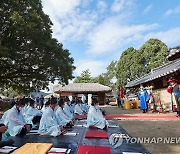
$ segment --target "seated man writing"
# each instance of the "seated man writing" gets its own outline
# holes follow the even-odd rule
[[[88,113],[89,107],[86,100],[84,101],[86,102],[81,104],[81,109],[86,113]]]
[[[59,122],[60,124],[61,122],[64,126],[68,126],[72,127],[73,126],[72,121],[65,113],[63,109],[64,109],[64,100],[63,99],[59,99],[61,100],[57,103],[59,103],[59,107],[56,111],[56,116]]]
[[[3,124],[0,124],[0,147],[7,146],[11,146],[14,142],[15,141],[11,139],[4,141],[3,140],[3,136],[6,131],[7,131],[8,127]]]
[[[19,100],[14,107],[9,110],[6,116],[7,119],[4,121],[8,122],[6,123],[8,127],[8,131],[11,136],[22,136],[26,135],[26,133],[30,131],[31,125],[30,125],[26,123],[24,118],[21,112],[21,110],[22,110],[24,106],[24,102],[21,100]]]
[[[25,119],[28,124],[32,124],[32,128],[38,127],[38,125],[39,125],[42,114],[41,111],[36,108],[35,107],[35,101],[31,99],[30,98],[29,105],[29,106],[26,112]]]
[[[66,115],[72,120],[74,119],[74,114],[71,109],[71,103],[69,99],[70,98],[65,98],[65,102],[64,107],[63,109]]]
[[[55,113],[58,107],[58,104],[56,99],[55,98],[51,98],[50,102],[50,106],[48,107],[47,108],[43,113],[41,120],[40,119],[39,133],[42,135],[59,136],[59,135],[64,133],[64,130],[61,124],[59,124],[57,119]]]
[[[45,110],[50,106],[50,100],[49,100],[46,102],[45,103],[42,108],[41,111],[42,113],[46,111]]]
[[[78,115],[86,114],[82,109],[82,107],[81,100],[78,100],[76,106],[75,104],[74,113]]]
[[[98,100],[94,98],[92,101],[92,103],[88,112],[87,119],[87,127],[94,126],[100,129],[106,129],[108,125],[108,124],[107,120],[103,117],[102,112],[100,110]]]

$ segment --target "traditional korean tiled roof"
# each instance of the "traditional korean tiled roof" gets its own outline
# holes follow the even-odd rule
[[[178,60],[172,61],[160,67],[154,69],[148,74],[138,79],[131,81],[127,83],[126,87],[134,87],[144,83],[147,83],[148,82],[164,76],[171,74],[177,71],[180,71],[180,59],[176,59]]]
[[[175,58],[179,58],[180,54],[180,46],[177,46],[177,47],[170,49],[170,52],[168,56],[167,55],[167,59],[172,60],[177,59]]]
[[[101,85],[103,84],[95,83],[71,83],[67,85],[66,85],[63,87],[59,87],[59,89],[55,89],[57,90],[54,92],[59,93],[63,92],[78,93],[88,93],[93,92],[91,93],[96,92],[110,92],[111,90],[111,88],[107,86]]]

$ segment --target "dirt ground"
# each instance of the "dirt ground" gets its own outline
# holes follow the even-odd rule
[[[121,120],[118,120],[119,123],[131,136],[136,137],[163,137],[161,138],[170,137],[175,137],[180,138],[180,120],[159,120],[142,119],[136,120],[125,119]],[[180,154],[180,143],[178,144],[171,144],[165,143],[167,144],[162,143],[156,144],[151,143],[149,144],[142,144],[153,154],[165,154],[163,153],[172,154]],[[143,113],[139,110],[133,110],[135,109],[129,110],[123,110],[116,107],[112,107],[108,106],[109,107],[103,107],[103,109],[105,109],[108,115],[111,114],[136,114]],[[159,114],[157,113],[153,113],[149,112],[148,114]],[[166,113],[169,114],[175,114],[173,113]]]

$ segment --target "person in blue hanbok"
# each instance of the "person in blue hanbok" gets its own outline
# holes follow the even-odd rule
[[[61,122],[64,126],[68,126],[72,127],[72,119],[68,117],[65,113],[63,109],[64,107],[64,100],[62,99],[60,99],[58,103],[59,105],[59,107],[56,111],[56,116],[60,124]]]
[[[23,101],[19,100],[21,101],[18,101],[14,107],[9,110],[6,116],[7,117],[7,121],[8,131],[11,136],[22,136],[26,135],[26,133],[30,131],[30,127],[32,127],[28,124],[27,124],[21,112],[21,111],[24,106],[24,105]]]
[[[146,89],[144,89],[144,88],[141,84],[140,89],[138,92],[138,98],[140,102],[140,107],[142,111],[143,109],[143,113],[146,113],[148,110],[148,104],[150,97]]]
[[[67,97],[65,100],[64,109],[63,109],[66,115],[72,120],[74,119],[74,114],[71,109],[71,103],[69,99]]]
[[[82,109],[82,105],[80,100],[78,100],[77,103],[74,108],[74,113],[78,115],[86,114]]]
[[[55,113],[58,107],[58,104],[56,99],[55,98],[51,98],[50,102],[50,106],[48,107],[47,108],[43,113],[42,117],[40,121],[39,129],[39,133],[42,135],[46,135],[55,136],[53,137],[59,136],[59,135],[64,133],[64,129],[63,129],[62,125],[59,124]]]
[[[103,116],[101,111],[100,110],[98,100],[94,98],[93,100],[92,98],[92,103],[89,109],[87,116],[87,127],[94,126],[100,129],[106,129],[108,126],[109,125],[107,121]]]
[[[32,125],[32,128],[34,128],[39,125],[42,114],[42,112],[36,108],[35,107],[35,101],[31,99],[29,102],[29,106],[26,112],[25,118],[26,122],[27,123]]]

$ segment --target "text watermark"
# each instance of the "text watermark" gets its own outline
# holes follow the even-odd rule
[[[113,134],[109,137],[109,141],[113,148],[116,148],[122,145],[122,143],[131,144],[137,144],[135,143],[144,144],[180,144],[180,137],[131,137],[126,134],[115,133]]]

